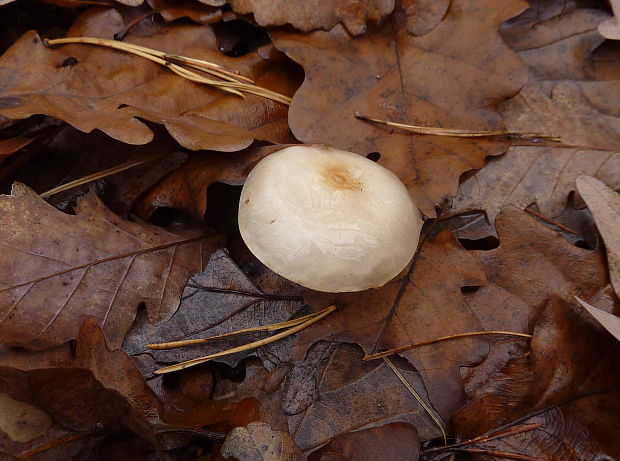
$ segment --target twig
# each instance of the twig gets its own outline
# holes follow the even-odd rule
[[[406,379],[398,369],[389,358],[383,357],[384,361],[391,369],[398,378],[405,386],[423,408],[435,423],[440,430],[443,436],[444,442],[447,446],[447,437],[444,426],[442,422],[439,417],[435,413],[426,403],[417,392]]]
[[[49,190],[41,194],[40,197],[45,198],[50,196],[97,180],[135,167],[160,158],[169,154],[169,152],[164,153],[151,154],[129,162],[95,173],[67,183]]]
[[[278,340],[296,333],[315,323],[335,310],[337,306],[333,305],[326,309],[309,320],[285,331],[264,339],[233,348],[220,352],[197,358],[170,366],[161,368],[153,372],[156,374],[163,374],[188,368],[211,360],[218,357],[249,350],[269,344]]]
[[[147,344],[147,348],[154,350],[163,350],[170,349],[209,342],[218,339],[254,332],[265,331],[274,331],[295,326],[300,324],[321,314],[331,308],[331,307],[321,311],[297,318],[286,321],[273,324],[255,327],[239,330],[233,332],[212,336],[207,338],[203,338],[151,344]]]
[[[426,341],[415,343],[381,352],[368,355],[363,358],[364,361],[374,360],[413,349],[423,346],[460,338],[488,335],[504,335],[528,338],[530,339],[534,336],[524,333],[501,331],[483,331],[481,332],[472,332],[450,335],[441,337]]]
[[[504,137],[528,140],[533,140],[542,139],[554,142],[560,142],[562,138],[555,136],[547,135],[536,133],[500,131],[482,131],[444,128],[436,127],[430,127],[415,125],[410,125],[383,120],[370,117],[356,112],[355,117],[360,120],[368,121],[414,133],[415,134],[453,137],[472,138]]]

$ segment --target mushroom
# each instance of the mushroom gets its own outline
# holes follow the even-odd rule
[[[274,153],[261,160],[249,174],[241,193],[238,218],[240,233],[249,250],[264,264],[276,273],[305,287],[324,292],[353,292],[381,286],[399,274],[411,259],[416,250],[423,222],[404,185],[391,171],[358,154],[321,146],[293,146]]]

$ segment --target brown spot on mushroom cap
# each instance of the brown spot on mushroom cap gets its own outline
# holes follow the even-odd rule
[[[345,190],[358,191],[362,189],[362,185],[360,181],[356,180],[349,169],[340,164],[333,163],[324,166],[319,173],[324,182],[334,189],[339,190]]]

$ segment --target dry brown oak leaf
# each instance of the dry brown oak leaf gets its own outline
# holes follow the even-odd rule
[[[138,117],[162,124],[180,144],[191,150],[206,149],[234,151],[247,147],[255,139],[277,142],[290,142],[286,106],[257,96],[249,95],[244,99],[206,86],[188,81],[149,61],[117,51],[85,45],[68,45],[52,48],[45,47],[36,33],[31,31],[25,34],[0,59],[0,114],[10,118],[19,119],[42,113],[58,118],[87,133],[97,128],[114,138],[129,144],[147,144],[153,137],[153,133]],[[178,24],[170,25],[148,37],[141,38],[129,37],[130,42],[162,51],[209,60],[254,78],[258,84],[288,95],[292,94],[297,83],[291,74],[293,64],[286,60],[271,61],[254,52],[237,59],[227,57],[217,52],[216,38],[210,26]],[[123,28],[122,18],[115,10],[94,8],[83,13],[66,36],[92,36],[110,39]]]
[[[483,265],[487,274],[487,283],[475,291],[465,294],[465,300],[480,321],[484,330],[498,330],[529,333],[529,317],[551,296],[555,295],[575,304],[574,295],[589,300],[609,284],[604,253],[601,248],[590,250],[576,247],[555,231],[547,227],[525,212],[511,206],[502,210],[495,223],[499,236],[500,244],[498,248],[488,251],[475,251],[471,252]],[[514,349],[515,341],[502,341],[492,346],[489,356],[480,366],[463,373],[466,389],[475,388],[487,379],[489,371],[498,361],[504,363]]]
[[[54,346],[75,338],[82,322],[88,316],[93,316],[102,327],[111,345],[117,348],[134,320],[139,303],[145,303],[150,321],[157,322],[169,318],[177,309],[180,296],[188,276],[203,269],[217,245],[216,238],[194,231],[183,236],[172,234],[154,226],[125,221],[112,213],[91,193],[78,203],[75,217],[56,210],[25,186],[16,183],[11,196],[0,196],[0,210],[3,218],[0,224],[0,257],[3,263],[0,273],[0,342],[7,345],[38,349]]]
[[[0,361],[1,405],[5,409],[8,400],[13,409],[29,410],[18,415],[5,410],[0,417],[0,453],[15,456],[49,445],[48,459],[71,459],[88,444],[113,431],[132,431],[153,444],[155,439],[153,424],[159,422],[160,402],[149,388],[130,357],[121,351],[109,350],[102,332],[94,319],[88,318],[79,331],[75,350],[68,344],[41,351],[28,351],[0,346]],[[47,415],[47,424],[40,424],[46,421],[25,405],[33,407]],[[72,443],[70,436],[78,434],[78,438]],[[69,438],[63,442],[57,442],[65,437]]]
[[[275,0],[229,0],[233,11],[240,14],[246,14],[253,13],[255,21],[260,25],[266,27],[290,24],[295,28],[303,32],[308,32],[318,29],[328,30],[341,22],[352,35],[362,35],[367,29],[367,23],[381,23],[394,9],[395,0],[370,0],[363,2],[352,0],[341,0],[325,3],[320,0]]]
[[[401,123],[475,130],[501,130],[501,121],[494,108],[497,103],[516,94],[526,82],[526,69],[516,55],[502,41],[497,29],[501,23],[522,11],[525,4],[518,0],[454,0],[443,20],[428,34],[416,38],[407,29],[407,15],[399,6],[381,28],[353,40],[342,26],[336,26],[328,32],[315,32],[306,35],[277,31],[272,32],[275,46],[304,67],[306,80],[295,94],[289,113],[290,126],[296,137],[305,143],[330,143],[340,148],[365,155],[377,151],[382,155],[378,162],[396,173],[409,189],[422,211],[429,216],[434,215],[434,206],[456,191],[459,177],[463,172],[483,166],[485,157],[502,153],[507,146],[499,141],[416,135],[390,131],[355,118],[356,111],[372,117]]]
[[[244,427],[236,427],[229,433],[221,449],[221,454],[227,458],[232,458],[239,461],[305,461],[306,458],[298,447],[294,443],[288,433],[281,431],[276,431],[271,428],[270,425],[263,422],[253,422]]]
[[[530,66],[530,81],[516,97],[501,106],[501,112],[508,129],[515,131],[537,131],[562,137],[562,144],[557,146],[512,146],[503,157],[490,159],[486,166],[461,184],[453,203],[453,212],[486,211],[489,221],[493,222],[502,207],[511,204],[524,208],[536,202],[543,216],[558,217],[565,208],[570,193],[575,190],[575,178],[582,174],[594,176],[614,188],[620,188],[620,66],[619,60],[602,69],[589,53],[604,40],[597,34],[596,27],[603,13],[597,10],[580,9],[560,12],[543,21],[538,19],[532,10],[504,32],[508,42]],[[467,237],[476,239],[482,236],[473,231]],[[556,62],[566,66],[557,67]]]
[[[235,153],[222,153],[212,152],[203,154],[198,153],[182,166],[165,177],[146,192],[136,205],[136,211],[143,219],[147,219],[157,208],[164,207],[179,209],[187,212],[197,220],[204,219],[208,198],[207,194],[209,186],[216,182],[239,186],[243,184],[251,169],[265,156],[287,146],[271,146],[251,147]]]
[[[416,428],[410,424],[402,423],[393,423],[378,427],[357,431],[341,435],[332,440],[329,444],[310,455],[309,461],[372,461],[382,459],[393,461],[413,461],[417,460],[420,447]]]
[[[486,383],[477,388],[471,401],[455,414],[453,421],[458,432],[465,439],[476,437],[490,430],[510,426],[516,422],[524,424],[541,423],[540,428],[513,436],[490,441],[479,447],[511,452],[552,461],[602,459],[619,459],[620,447],[617,442],[616,431],[620,421],[620,389],[618,385],[620,377],[620,344],[592,318],[573,302],[569,304],[557,297],[553,297],[532,316],[533,334],[530,350],[525,346],[504,365],[497,368]],[[477,460],[495,459],[480,455]]]
[[[363,353],[359,346],[321,341],[312,347],[303,363],[296,366],[287,376],[283,386],[282,410],[286,415],[288,429],[296,444],[305,451],[317,449],[329,441],[352,432],[398,422],[410,424],[416,427],[421,440],[427,440],[442,436],[440,429],[384,360],[362,361]],[[391,359],[392,363],[401,375],[418,394],[427,406],[431,406],[421,375],[411,365],[401,358]]]
[[[407,279],[406,270],[382,288],[334,296],[308,292],[306,298],[308,304],[325,306],[336,301],[342,304],[342,308],[331,314],[325,322],[320,322],[301,332],[295,344],[295,353],[303,356],[308,346],[319,339],[334,340],[359,343],[367,354],[377,350],[394,348],[453,334],[478,331],[482,328],[476,316],[466,304],[461,288],[467,286],[479,286],[485,284],[485,274],[481,263],[475,259],[464,249],[450,232],[445,231],[427,240],[419,251],[411,279]],[[485,340],[466,338],[462,340],[433,345],[402,353],[421,374],[433,406],[446,420],[463,402],[464,396],[458,369],[463,366],[470,366],[482,360],[488,351]],[[404,290],[400,299],[398,292]]]
[[[607,260],[611,282],[617,295],[620,294],[620,195],[603,183],[595,178],[587,176],[581,176],[577,178],[577,187],[582,197],[588,206],[592,213],[599,231],[605,243],[607,254]]]

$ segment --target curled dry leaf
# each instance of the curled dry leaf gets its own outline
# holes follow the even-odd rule
[[[248,146],[256,138],[280,143],[289,141],[287,106],[250,94],[245,99],[188,81],[149,61],[112,50],[84,45],[72,45],[48,48],[34,32],[29,32],[14,44],[0,60],[0,114],[15,119],[25,118],[36,113],[44,113],[67,122],[79,130],[89,132],[97,128],[114,138],[129,144],[145,144],[153,138],[153,133],[138,117],[164,125],[179,143],[190,150],[213,149],[223,151],[236,151]],[[237,60],[218,54],[215,34],[209,26],[178,24],[169,26],[147,37],[128,39],[133,43],[171,53],[204,59],[238,71],[254,79],[257,85],[291,95],[297,84],[295,65],[286,60],[270,61],[253,52]],[[110,39],[123,28],[122,17],[114,9],[104,10],[95,8],[85,11],[68,32],[67,36],[92,36]]]
[[[362,35],[367,29],[367,23],[381,23],[394,9],[395,0],[372,0],[361,2],[350,0],[338,0],[326,4],[318,0],[295,0],[291,1],[253,0],[230,0],[233,11],[240,14],[254,13],[254,18],[259,25],[267,27],[284,25],[289,24],[303,32],[308,32],[318,29],[328,30],[341,22],[352,35]]]
[[[64,214],[46,203],[27,187],[16,183],[11,196],[0,196],[0,208],[2,212],[0,255],[5,262],[0,270],[0,341],[7,345],[40,349],[60,344],[75,337],[85,316],[95,316],[113,347],[120,345],[135,316],[138,305],[145,302],[150,321],[161,321],[170,317],[178,307],[180,294],[189,275],[202,269],[217,244],[217,238],[194,232],[183,237],[166,232],[157,227],[125,221],[112,213],[91,193],[79,202],[75,216]]]
[[[467,440],[489,431],[519,423],[527,424],[539,423],[539,428],[516,435],[485,442],[480,448],[510,452],[552,461],[597,459],[617,459],[620,453],[614,432],[620,422],[620,392],[617,387],[620,376],[620,344],[606,333],[573,304],[569,305],[557,297],[553,297],[531,318],[534,336],[529,353],[523,348],[520,355],[515,355],[504,365],[499,366],[489,380],[476,390],[471,401],[455,414],[453,421],[459,434]],[[491,458],[481,455],[475,459],[485,460]]]
[[[609,0],[611,5],[614,16],[605,20],[599,25],[598,30],[600,34],[604,37],[608,39],[615,40],[620,40],[620,1],[616,0]]]
[[[478,331],[482,329],[478,319],[466,304],[461,288],[467,286],[479,286],[485,284],[485,276],[481,263],[472,257],[449,232],[445,231],[423,243],[416,258],[413,273],[410,279],[406,276],[406,270],[382,288],[356,293],[329,295],[307,292],[306,299],[311,305],[325,306],[338,302],[343,307],[330,315],[329,321],[317,324],[301,332],[295,343],[296,356],[304,354],[309,345],[320,339],[334,340],[359,343],[367,354],[383,349],[388,349],[452,334]],[[403,354],[422,375],[433,406],[445,420],[463,403],[464,396],[458,371],[461,366],[473,365],[484,358],[488,350],[484,339],[467,338],[459,341],[433,345],[407,352]]]
[[[599,231],[604,240],[607,253],[607,260],[611,282],[617,295],[620,295],[620,195],[603,183],[595,178],[588,176],[579,176],[576,182],[579,192],[591,211]]]
[[[228,435],[221,449],[221,454],[227,458],[232,457],[239,461],[302,461],[306,459],[302,452],[294,443],[288,433],[280,431],[274,431],[268,424],[261,422],[252,422],[246,427],[239,427],[232,430]]]
[[[499,24],[522,11],[525,4],[518,0],[484,1],[454,0],[443,20],[430,32],[420,37],[413,36],[407,29],[407,12],[398,6],[384,27],[353,40],[342,26],[337,26],[328,32],[315,32],[305,35],[272,30],[274,45],[304,67],[305,82],[294,96],[289,115],[290,126],[296,137],[305,143],[329,143],[344,150],[366,154],[376,151],[381,154],[380,163],[397,174],[409,189],[425,214],[434,215],[434,205],[455,192],[459,176],[465,171],[482,166],[485,157],[502,153],[508,147],[504,141],[477,139],[460,139],[393,132],[355,118],[356,112],[380,119],[409,124],[476,130],[493,130],[501,128],[500,119],[494,108],[495,104],[517,93],[525,83],[526,71],[518,57],[502,41],[498,33]]]
[[[9,398],[20,403],[11,402],[14,407],[28,408],[29,424],[25,427],[21,423],[18,437],[5,430],[2,426],[10,415],[4,411],[0,421],[0,453],[16,456],[48,446],[50,455],[65,459],[69,459],[91,442],[114,431],[132,431],[153,444],[155,435],[152,425],[159,422],[160,402],[149,388],[130,357],[121,351],[109,350],[102,332],[94,319],[87,318],[80,330],[75,351],[67,344],[42,351],[26,351],[22,349],[0,348],[0,380],[2,387],[2,401],[5,405]],[[33,426],[36,420],[41,424],[45,418],[34,418],[33,406],[47,415],[49,424]],[[20,440],[27,432],[35,437],[30,440]]]
[[[503,35],[509,44],[529,66],[531,78],[528,83],[516,97],[501,106],[502,117],[511,131],[540,131],[562,137],[562,143],[556,146],[512,146],[504,156],[491,159],[485,167],[463,182],[453,202],[453,211],[461,213],[484,209],[491,224],[502,207],[511,204],[524,208],[536,202],[543,216],[558,217],[564,209],[570,193],[575,190],[575,178],[581,174],[590,174],[616,188],[620,188],[620,115],[610,101],[617,101],[620,96],[620,72],[617,63],[594,59],[589,53],[604,41],[596,31],[596,26],[604,14],[600,10],[563,8],[551,11],[541,18],[537,8],[532,8],[503,29]],[[460,234],[473,239],[483,237],[474,230],[468,234]]]
[[[551,296],[555,295],[570,303],[575,303],[573,294],[589,300],[607,286],[609,282],[605,265],[604,255],[600,248],[594,251],[576,247],[553,230],[547,227],[525,212],[513,207],[506,207],[495,221],[501,245],[493,250],[471,252],[483,263],[489,282],[465,296],[466,302],[480,320],[484,330],[503,330],[530,333],[529,318]],[[463,371],[465,389],[470,393],[488,380],[493,368],[506,362],[510,358],[521,354],[522,340],[499,341],[493,345],[488,357],[480,366]]]

